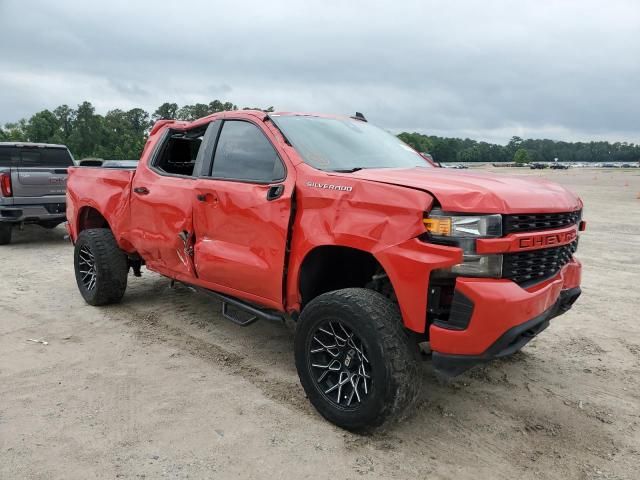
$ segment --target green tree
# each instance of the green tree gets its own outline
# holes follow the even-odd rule
[[[60,143],[67,144],[71,135],[71,134],[76,117],[76,111],[70,108],[68,105],[64,104],[56,108],[53,112],[57,120],[60,131]]]
[[[19,122],[5,124],[4,131],[5,140],[17,142],[22,141],[28,141],[28,137],[26,132],[27,122],[24,118],[18,121]]]
[[[239,109],[236,105],[231,102],[222,102],[218,100],[215,100],[211,102],[210,101],[209,106],[208,115],[214,113],[225,111],[230,111]]]
[[[272,106],[271,106],[267,108],[266,109],[261,107],[243,107],[243,110],[255,110],[262,111],[266,113],[270,113],[275,111],[274,107]]]
[[[181,120],[193,121],[199,118],[205,117],[210,114],[209,105],[201,103],[197,103],[192,105],[186,105],[181,108],[177,112],[177,118]]]
[[[68,141],[68,145],[74,155],[80,158],[93,156],[97,150],[97,146],[101,144],[102,136],[103,118],[95,113],[95,109],[90,102],[84,101],[78,108],[76,112],[75,119],[72,131]]]
[[[513,159],[514,162],[519,164],[528,163],[529,159],[529,154],[527,150],[523,148],[519,148],[515,153]]]
[[[179,108],[177,103],[173,103],[165,102],[157,108],[151,116],[153,122],[154,122],[160,119],[175,119],[177,115],[178,109]]]
[[[29,141],[36,142],[62,143],[60,124],[55,114],[48,110],[44,110],[33,115],[26,124],[26,134]]]

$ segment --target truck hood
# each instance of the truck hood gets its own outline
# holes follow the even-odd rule
[[[438,168],[427,168],[417,167],[409,169],[365,169],[341,176],[408,187],[428,192],[436,198],[444,211],[453,212],[484,213],[547,213],[575,211],[582,208],[582,202],[577,195],[560,185],[544,179],[505,175],[486,172],[468,172]]]

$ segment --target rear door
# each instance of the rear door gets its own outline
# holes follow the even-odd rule
[[[195,276],[192,255],[193,235],[192,216],[194,185],[199,152],[205,125],[190,131],[168,130],[164,133],[147,164],[143,163],[137,170],[132,182],[132,194],[130,204],[131,222],[130,241],[147,263],[147,267],[172,278],[188,280]]]
[[[66,191],[67,167],[73,166],[73,161],[70,153],[66,147],[44,147],[18,146],[15,150],[15,167],[12,173],[12,182],[14,197],[43,197],[64,196]]]

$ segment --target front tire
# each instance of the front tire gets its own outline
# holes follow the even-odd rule
[[[0,245],[6,245],[10,243],[11,242],[12,232],[12,224],[8,223],[0,223]]]
[[[408,414],[419,395],[420,386],[417,345],[412,341],[403,327],[401,316],[396,304],[373,289],[349,288],[326,293],[312,300],[302,311],[297,327],[294,346],[297,370],[303,387],[310,401],[323,417],[338,426],[353,431],[369,430]]]
[[[126,255],[118,246],[112,232],[108,229],[88,229],[81,232],[76,242],[74,254],[74,262],[76,281],[81,294],[87,303],[94,306],[100,306],[120,302],[125,292],[127,284],[128,264]]]

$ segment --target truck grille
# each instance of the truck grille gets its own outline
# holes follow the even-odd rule
[[[510,279],[519,284],[530,284],[548,279],[553,276],[565,265],[572,259],[572,255],[577,250],[577,240],[569,244],[561,246],[525,252],[509,254],[504,254],[503,259],[503,270],[502,277]]]
[[[503,215],[503,234],[541,230],[559,228],[576,224],[581,219],[581,210],[572,212],[540,214],[525,214]]]

